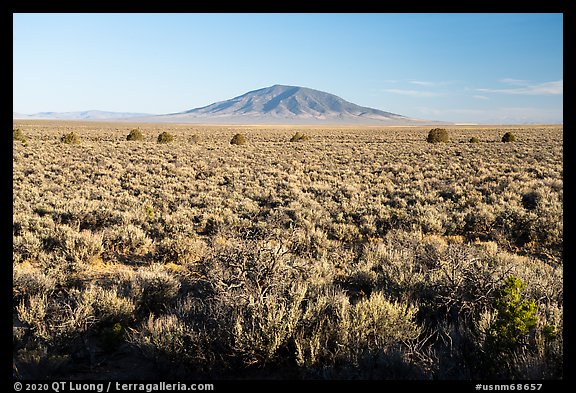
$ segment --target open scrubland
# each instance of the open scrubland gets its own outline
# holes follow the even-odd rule
[[[563,126],[448,127],[448,143],[427,143],[428,127],[374,127],[222,126],[14,121],[22,136],[13,142],[13,347],[15,374],[22,378],[124,378],[463,379],[561,379],[563,359]],[[60,138],[74,130],[80,143],[64,143]],[[244,145],[229,143],[238,132],[246,137]],[[132,129],[139,129],[143,139],[126,140]],[[166,130],[174,140],[158,143],[158,135]],[[507,130],[514,134],[515,142],[500,141]]]

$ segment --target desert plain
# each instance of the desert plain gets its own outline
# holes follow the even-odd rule
[[[563,354],[563,125],[447,126],[448,143],[427,143],[429,127],[253,126],[13,120],[22,137],[13,141],[13,342],[14,374],[21,378],[98,378],[370,379],[562,379]],[[64,144],[60,137],[73,131],[81,143]],[[243,146],[229,143],[237,132],[246,136]],[[174,136],[170,143],[156,143],[161,131]],[[141,131],[143,140],[126,140],[132,129]],[[501,142],[506,131],[514,134],[514,142]],[[307,138],[290,142],[297,131]]]

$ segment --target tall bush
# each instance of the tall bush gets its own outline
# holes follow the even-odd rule
[[[139,129],[132,129],[128,135],[126,139],[129,141],[138,141],[143,140],[143,135]]]
[[[239,134],[239,133],[234,135],[230,142],[230,144],[237,145],[244,145],[246,142],[246,138],[243,134]]]
[[[165,131],[160,134],[159,134],[157,139],[157,143],[169,143],[173,141],[173,136],[169,133]]]
[[[16,128],[18,129],[13,129],[13,141],[17,140],[23,142],[25,142],[25,138],[23,133],[20,128]]]
[[[506,132],[503,136],[502,138],[502,142],[514,142],[515,140],[515,135],[510,132]]]
[[[438,143],[442,142],[446,143],[449,139],[447,130],[445,129],[439,128],[435,128],[430,130],[428,134],[427,141],[429,143]]]
[[[60,139],[61,142],[67,144],[79,144],[80,142],[80,137],[74,131],[70,132],[70,133],[62,135]]]

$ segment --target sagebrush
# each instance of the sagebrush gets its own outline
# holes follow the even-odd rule
[[[157,126],[142,124],[36,122],[21,121],[13,125],[26,135],[27,145],[13,143],[13,347],[15,371],[20,378],[117,378],[120,371],[135,379],[163,378],[438,379],[563,379],[563,127],[449,127],[451,143],[430,147],[424,137],[428,128],[303,127],[314,143],[287,144],[295,132],[288,127],[166,125],[165,130],[179,141],[192,141],[197,134],[203,143],[127,143],[126,129],[138,129],[153,136]],[[70,148],[58,140],[72,125],[82,136],[82,148]],[[241,149],[230,145],[231,130],[251,137]],[[513,132],[521,142],[512,145],[500,143],[503,130]],[[483,140],[482,147],[468,143],[473,136]]]

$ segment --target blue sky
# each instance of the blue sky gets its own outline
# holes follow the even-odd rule
[[[421,119],[482,123],[521,123],[532,122],[555,123],[563,121],[563,14],[177,14],[51,14],[13,14],[13,111],[21,113],[80,111],[94,109],[119,112],[164,113],[179,112],[235,97],[249,91],[277,84],[302,86],[329,92],[357,104]]]

